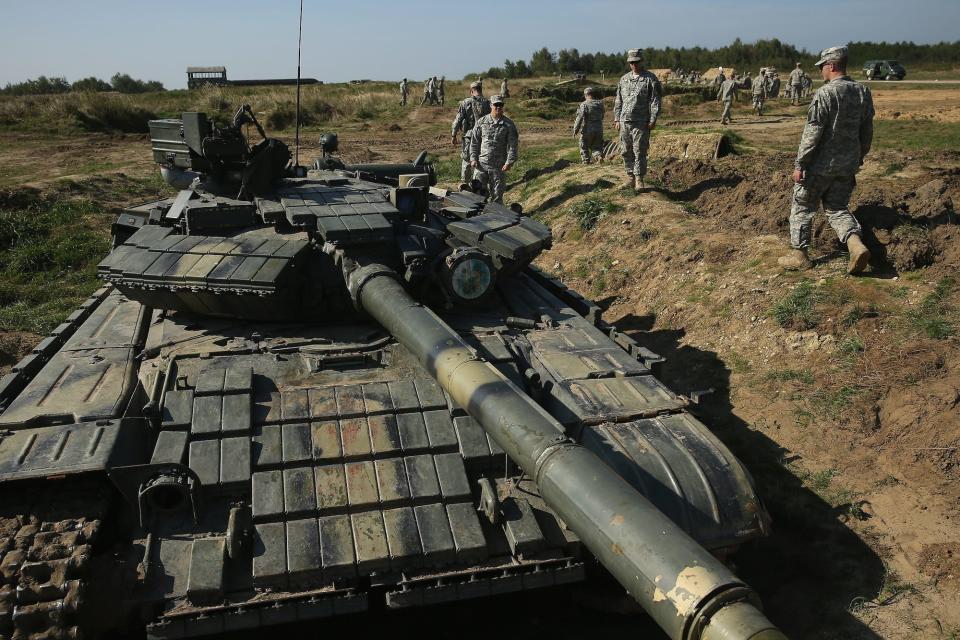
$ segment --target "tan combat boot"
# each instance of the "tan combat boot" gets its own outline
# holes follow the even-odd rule
[[[803,249],[793,249],[789,254],[778,259],[778,265],[786,270],[804,270],[813,266],[809,258],[807,249]]]
[[[634,188],[636,192],[640,192],[646,190],[644,179],[643,177],[637,176],[635,179]]]
[[[624,187],[628,187],[633,188],[635,184],[635,179],[633,174],[627,174],[623,184]]]
[[[866,267],[870,257],[870,253],[859,235],[854,234],[849,236],[846,243],[849,251],[850,256],[848,266],[848,274],[856,274],[862,272]]]

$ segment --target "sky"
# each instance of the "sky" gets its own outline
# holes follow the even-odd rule
[[[739,37],[746,42],[775,37],[810,51],[857,40],[934,42],[960,40],[960,0],[666,0],[483,0],[469,3],[420,0],[304,0],[302,75],[329,82],[365,78],[382,80],[419,79],[432,75],[456,78],[502,64],[505,59],[528,59],[535,49],[577,48],[582,53],[647,47],[722,46]],[[120,71],[144,80],[159,80],[169,89],[186,87],[186,66],[226,65],[230,79],[296,77],[298,0],[165,0],[161,3],[138,0],[6,0],[0,30],[0,85],[45,75],[66,77],[70,82],[92,75],[105,79]]]

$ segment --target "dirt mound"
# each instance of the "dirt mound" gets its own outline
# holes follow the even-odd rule
[[[942,586],[948,586],[954,588],[960,588],[960,543],[954,542],[945,542],[945,543],[925,545],[918,558],[918,568],[925,574]]]
[[[37,343],[41,340],[41,336],[29,332],[11,331],[0,330],[0,375],[8,373],[12,367],[30,352]]]

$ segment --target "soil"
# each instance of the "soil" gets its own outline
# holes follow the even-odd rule
[[[0,375],[4,375],[10,372],[11,368],[31,351],[36,344],[43,338],[30,332],[10,331],[0,329]]]

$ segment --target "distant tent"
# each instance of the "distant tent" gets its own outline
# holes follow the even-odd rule
[[[649,69],[649,71],[655,75],[661,82],[665,82],[672,74],[672,70],[670,69],[660,68],[662,69]]]
[[[701,76],[702,79],[708,81],[713,81],[719,74],[719,67],[712,67],[704,72]],[[735,72],[735,69],[731,67],[724,67],[723,70],[724,76],[729,79]]]

